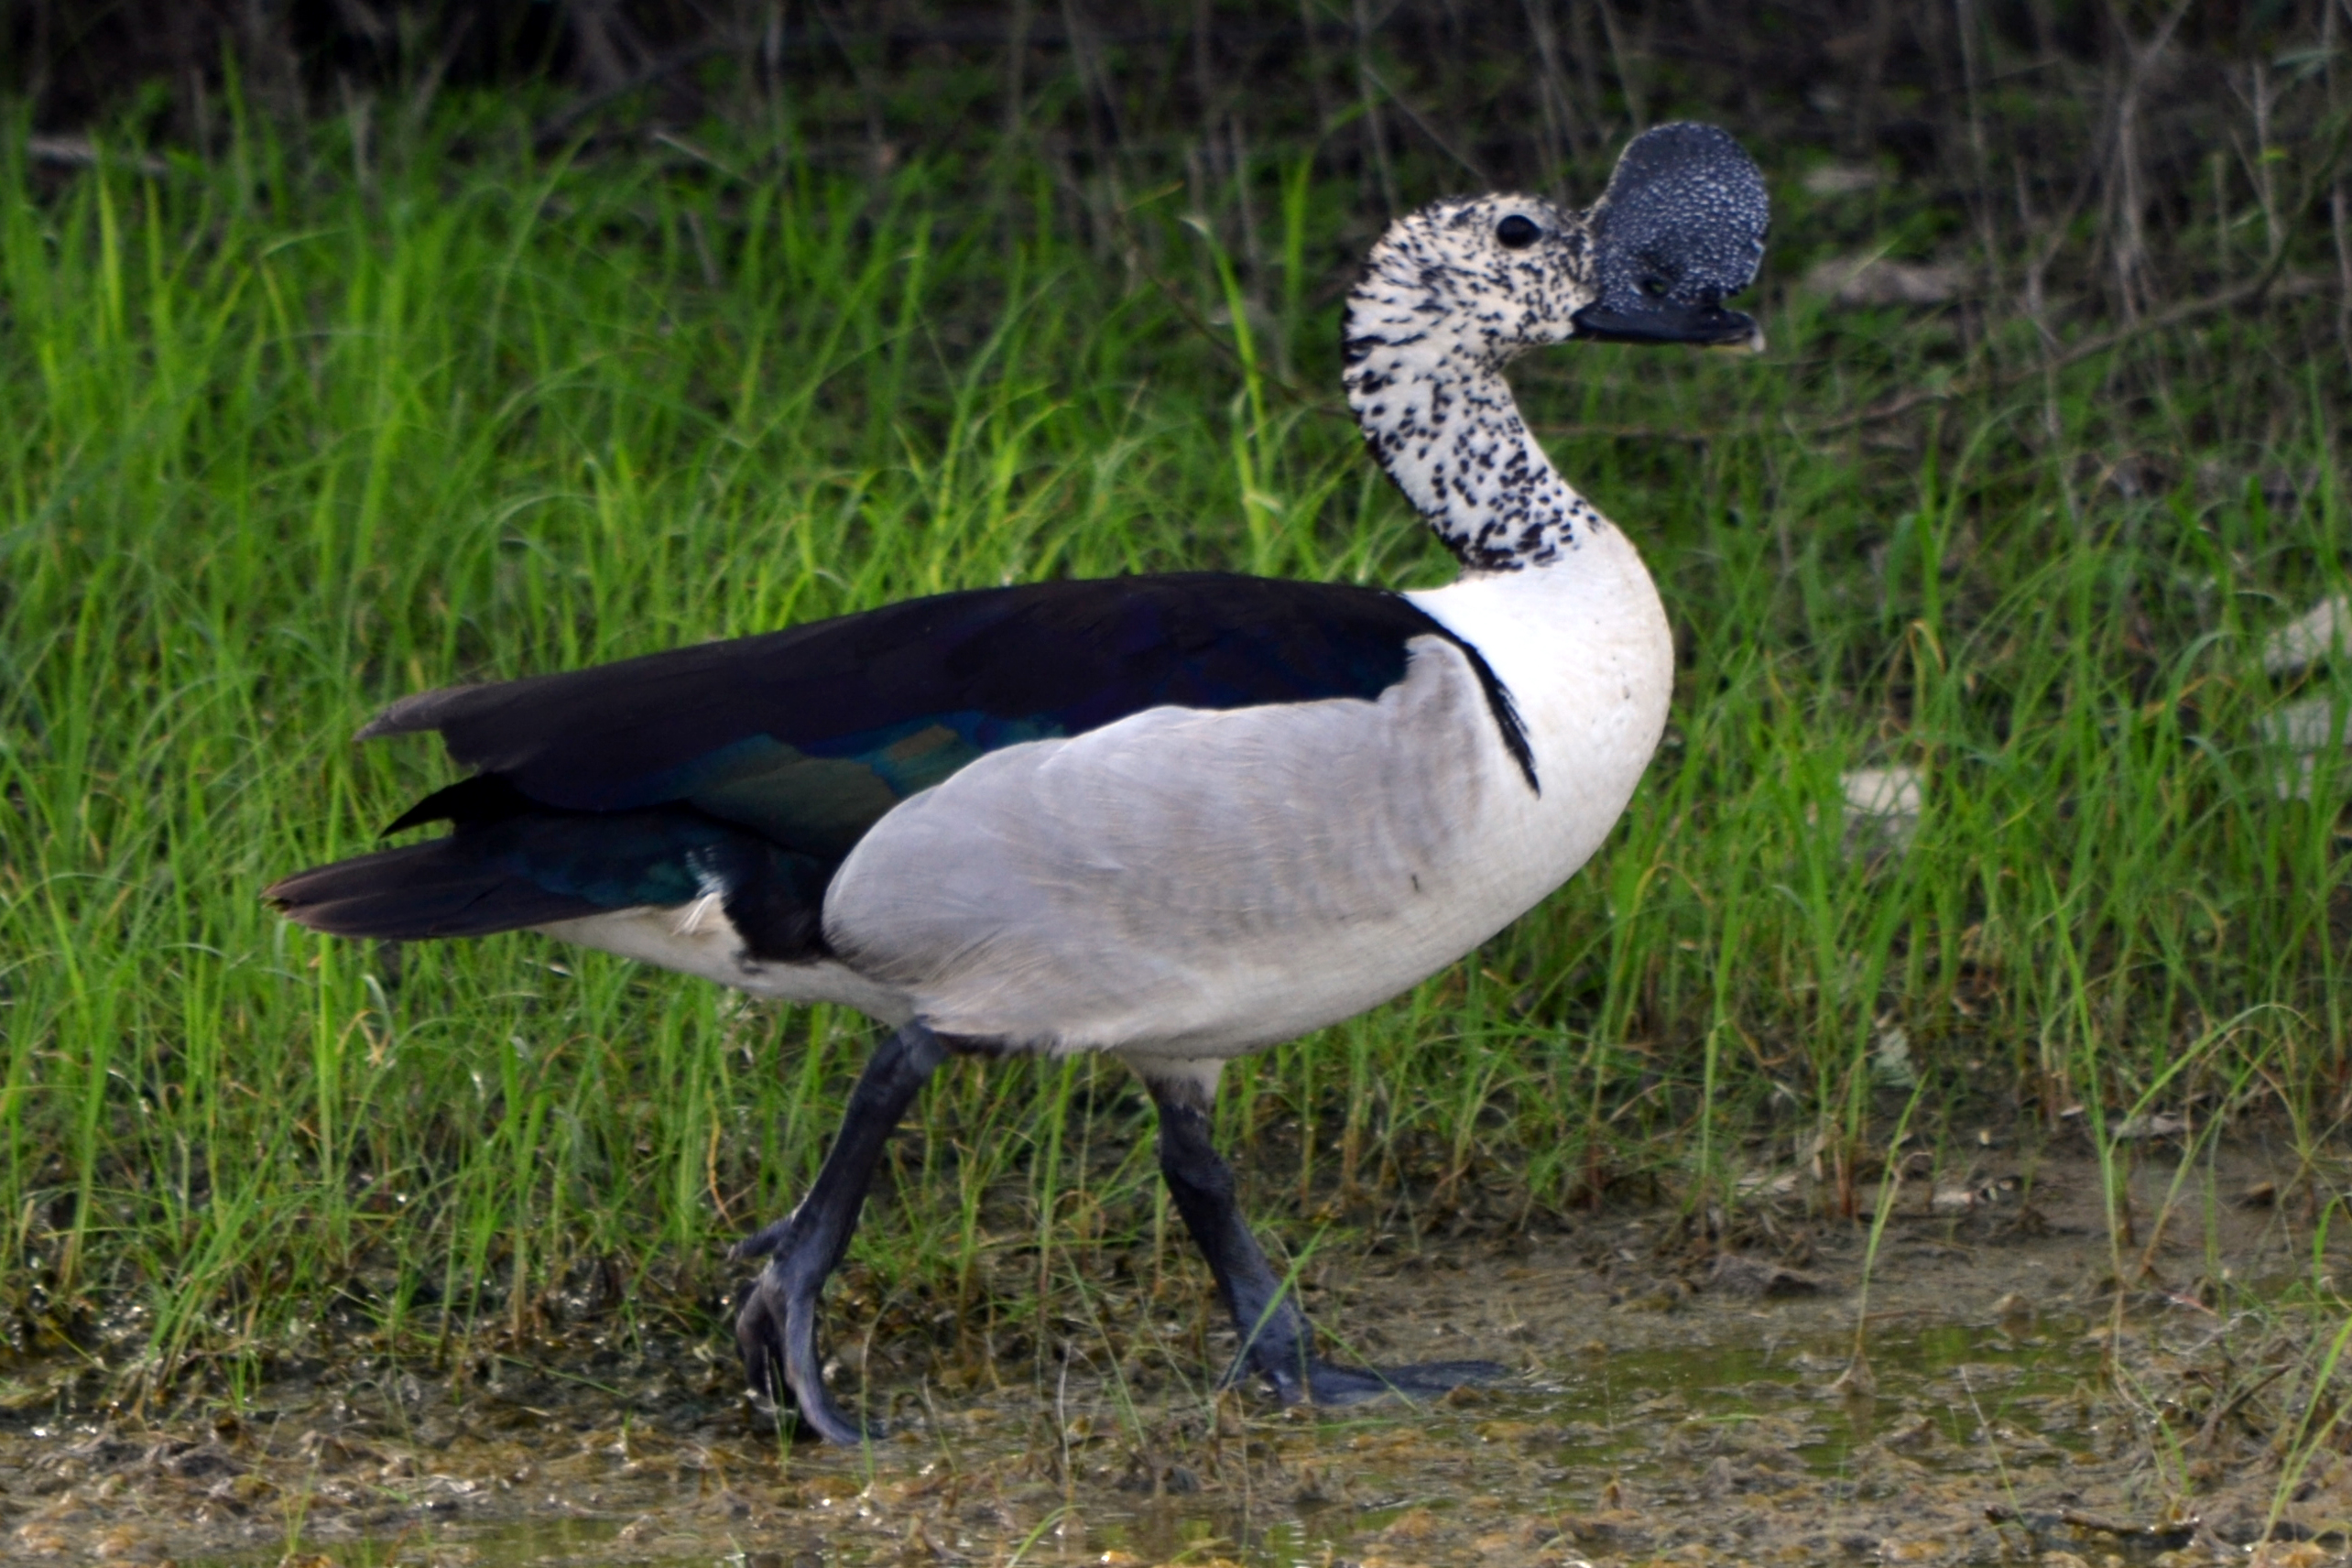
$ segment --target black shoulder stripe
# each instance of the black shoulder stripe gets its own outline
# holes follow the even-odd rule
[[[1477,648],[1432,618],[1432,629],[1459,648],[1470,661],[1499,731],[1504,746],[1519,767],[1531,791],[1541,797],[1541,785],[1525,728],[1508,687],[1504,684]]]

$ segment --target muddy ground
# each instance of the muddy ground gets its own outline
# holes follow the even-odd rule
[[[1414,1244],[1316,1261],[1309,1310],[1376,1360],[1491,1356],[1516,1368],[1510,1382],[1419,1408],[1397,1402],[1323,1414],[1278,1410],[1252,1393],[1209,1394],[1201,1374],[1232,1348],[1142,1286],[1093,1296],[1101,1323],[1049,1355],[975,1370],[916,1338],[858,1354],[868,1318],[852,1288],[829,1301],[836,1388],[888,1411],[893,1434],[864,1454],[782,1442],[746,1419],[720,1334],[700,1343],[525,1360],[487,1356],[439,1379],[376,1363],[252,1392],[234,1417],[212,1410],[158,1420],[71,1410],[49,1367],[0,1369],[0,1557],[10,1561],[467,1564],[732,1561],[754,1568],[842,1563],[1836,1563],[2328,1562],[2352,1553],[2352,1461],[2317,1369],[2336,1330],[2335,1182],[2250,1146],[2188,1171],[2161,1147],[2136,1153],[2129,1245],[2111,1240],[2096,1165],[2077,1157],[1902,1186],[1864,1294],[1865,1228],[1804,1217],[1804,1194],[1751,1193],[1750,1219],[1711,1239],[1677,1212],[1601,1214],[1531,1241]]]

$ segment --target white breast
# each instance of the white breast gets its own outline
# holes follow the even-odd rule
[[[1114,1048],[1129,1056],[1230,1056],[1353,1016],[1454,961],[1541,898],[1589,858],[1623,809],[1659,737],[1671,681],[1671,648],[1657,598],[1629,546],[1606,529],[1557,569],[1475,579],[1414,599],[1481,652],[1514,695],[1532,744],[1543,792],[1532,792],[1508,753],[1468,659],[1441,637],[1415,641],[1406,679],[1381,697],[1207,713],[1159,709],[1073,739],[1036,743],[992,754],[887,815],[842,866],[827,897],[825,934],[846,967],[944,1032],[1052,1051]]]
[[[1521,909],[1548,894],[1590,857],[1621,815],[1661,737],[1671,701],[1673,669],[1671,633],[1654,585],[1631,542],[1604,520],[1585,533],[1563,563],[1546,569],[1472,575],[1444,588],[1407,594],[1419,607],[1480,650],[1513,698],[1528,732],[1542,791],[1541,800],[1517,800],[1518,821],[1496,823],[1497,839],[1522,844],[1530,853],[1525,885],[1541,881]]]

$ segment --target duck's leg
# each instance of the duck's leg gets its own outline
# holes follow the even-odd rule
[[[854,1089],[839,1132],[810,1191],[790,1215],[737,1244],[730,1255],[737,1260],[768,1257],[768,1266],[747,1290],[736,1321],[736,1336],[752,1392],[779,1403],[789,1395],[801,1420],[830,1443],[854,1445],[879,1434],[836,1407],[824,1387],[816,1345],[817,1314],[822,1286],[844,1257],[880,1155],[914,1097],[949,1051],[940,1038],[920,1023],[910,1022],[887,1040],[870,1059]]]
[[[1389,1392],[1431,1395],[1502,1377],[1507,1369],[1493,1362],[1468,1360],[1359,1369],[1336,1367],[1313,1356],[1313,1330],[1296,1302],[1296,1292],[1273,1270],[1238,1209],[1234,1174],[1212,1147],[1209,1112],[1221,1063],[1212,1060],[1138,1066],[1159,1108],[1159,1161],[1171,1198],[1208,1262],[1243,1344],[1227,1382],[1236,1378],[1245,1364],[1268,1378],[1282,1403],[1346,1404]]]

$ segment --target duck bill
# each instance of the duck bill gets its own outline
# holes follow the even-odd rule
[[[1707,346],[1762,347],[1763,335],[1758,322],[1747,313],[1711,307],[1657,306],[1633,310],[1617,310],[1598,302],[1574,313],[1572,319],[1577,338],[1588,341],[1649,343],[1680,343]]]

